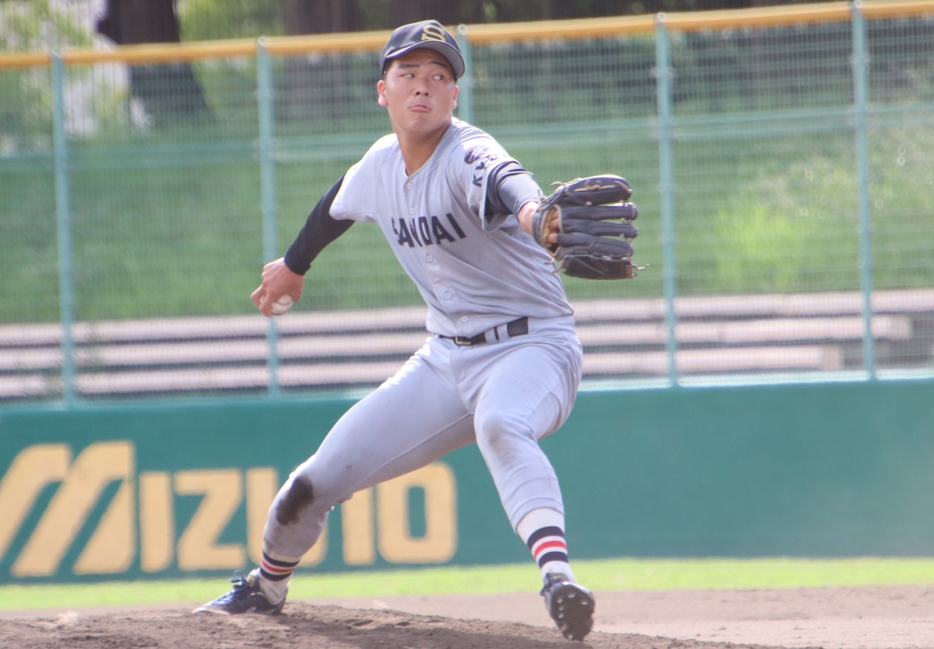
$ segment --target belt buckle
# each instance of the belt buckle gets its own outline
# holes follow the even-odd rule
[[[456,336],[452,338],[454,342],[457,346],[472,346],[473,344],[470,338],[463,336]]]

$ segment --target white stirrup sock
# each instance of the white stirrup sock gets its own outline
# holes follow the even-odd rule
[[[258,570],[260,590],[272,603],[277,603],[285,597],[288,589],[288,583],[293,572],[300,560],[286,561],[272,559],[264,550],[261,564]]]
[[[528,513],[517,525],[516,532],[527,545],[540,568],[543,580],[548,573],[562,573],[572,582],[577,582],[569,564],[567,548],[564,530],[564,515],[556,510],[549,508],[538,508]]]

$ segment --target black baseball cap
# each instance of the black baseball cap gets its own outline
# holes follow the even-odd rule
[[[384,72],[389,61],[410,51],[419,48],[431,49],[443,55],[450,64],[456,80],[465,73],[465,64],[457,40],[438,22],[433,19],[401,26],[395,30],[382,50],[380,61],[380,69]]]

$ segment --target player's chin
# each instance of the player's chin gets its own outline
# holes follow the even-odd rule
[[[406,115],[406,122],[410,128],[420,130],[431,130],[437,127],[440,121],[437,115],[432,111],[423,112],[411,110]]]
[[[439,119],[437,114],[433,113],[418,113],[410,112],[401,124],[401,130],[414,137],[429,137],[446,130],[450,123],[450,120]]]

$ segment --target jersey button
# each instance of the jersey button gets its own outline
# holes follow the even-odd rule
[[[412,189],[412,185],[413,184],[409,183],[405,185],[407,189]]]
[[[429,254],[429,255],[426,256],[426,261],[431,262],[433,261],[433,256]]]
[[[447,299],[451,299],[452,295],[450,292],[446,292],[444,295],[445,298]]]
[[[413,215],[415,214],[415,210],[414,208],[410,208],[410,214]]]
[[[469,318],[467,316],[463,316],[461,319],[461,321],[465,323],[467,322]]]

